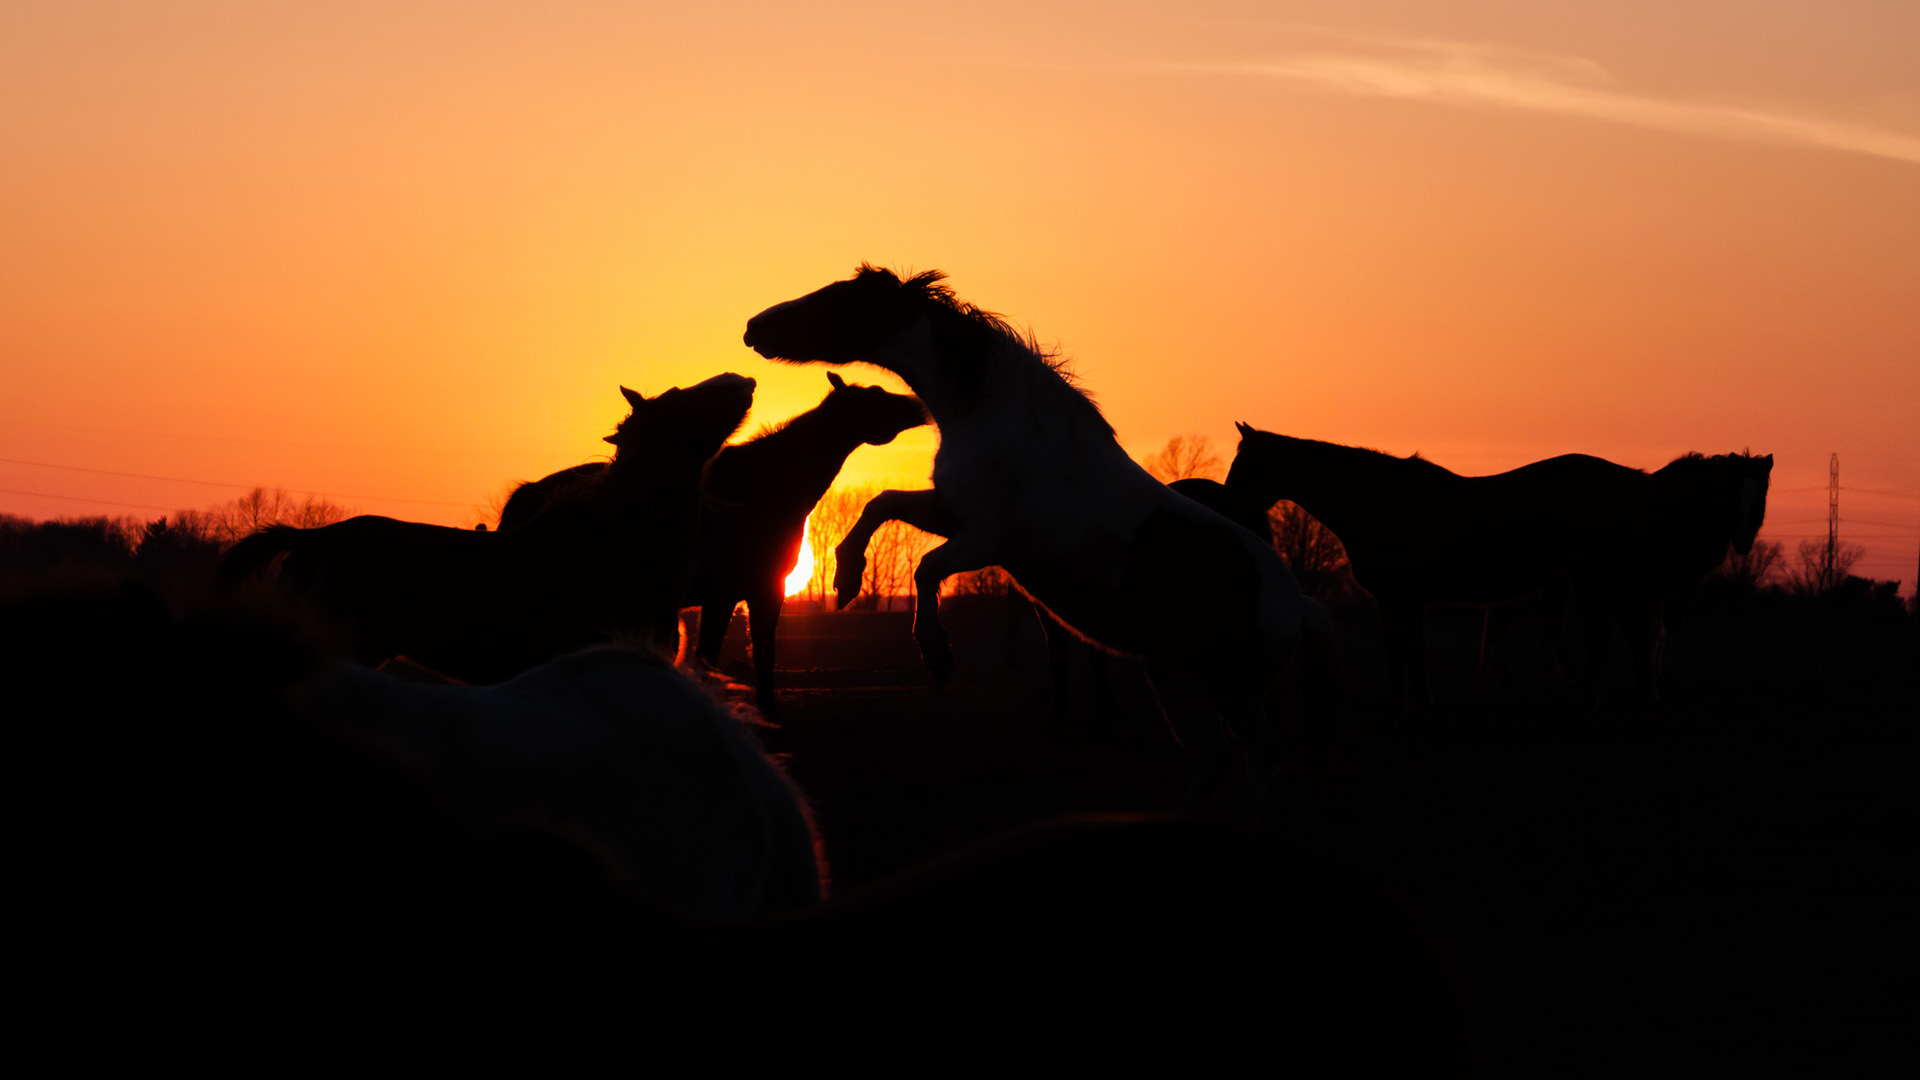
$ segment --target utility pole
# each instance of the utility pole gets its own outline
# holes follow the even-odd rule
[[[1832,589],[1838,585],[1836,568],[1838,564],[1839,482],[1839,471],[1838,454],[1833,452],[1830,459],[1829,514],[1829,530],[1822,570],[1822,589]]]

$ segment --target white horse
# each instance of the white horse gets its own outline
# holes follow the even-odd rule
[[[593,854],[606,873],[683,920],[730,921],[817,905],[824,892],[812,826],[802,796],[744,726],[745,720],[652,651],[608,645],[567,654],[496,686],[425,681],[345,663],[305,693],[304,704],[321,724],[428,779],[457,816],[483,828],[502,823],[532,824],[564,837]]]
[[[930,490],[883,492],[838,547],[836,585],[842,605],[857,594],[868,539],[886,520],[900,520],[948,539],[925,555],[917,566],[914,634],[937,685],[944,685],[953,668],[952,649],[937,612],[939,585],[951,575],[996,564],[1073,632],[1111,651],[1142,658],[1172,730],[1187,751],[1193,776],[1190,804],[1224,810],[1233,735],[1244,750],[1240,805],[1255,806],[1274,751],[1263,711],[1267,691],[1305,634],[1315,644],[1330,642],[1331,623],[1301,592],[1276,551],[1224,517],[1168,489],[1127,456],[1094,403],[1073,385],[1057,359],[998,317],[956,299],[936,270],[907,279],[863,263],[854,277],[768,309],[749,321],[744,342],[768,358],[797,363],[869,363],[897,373],[923,402],[941,434]]]

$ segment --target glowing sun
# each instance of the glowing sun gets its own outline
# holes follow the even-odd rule
[[[811,522],[810,517],[804,527],[797,561],[793,569],[785,578],[785,596],[793,596],[805,590],[813,573],[814,562],[810,542]]]

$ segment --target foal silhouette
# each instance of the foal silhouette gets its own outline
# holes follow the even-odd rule
[[[348,625],[356,658],[371,665],[400,654],[469,683],[496,683],[560,654],[624,634],[668,650],[676,641],[698,519],[702,469],[746,416],[755,385],[751,378],[728,373],[648,399],[622,387],[633,412],[610,437],[617,453],[591,497],[573,501],[514,531],[482,532],[364,516],[316,529],[273,526],[238,543],[222,561],[221,575],[229,584],[263,572],[284,553],[279,580]]]
[[[768,716],[775,715],[778,706],[774,670],[777,626],[785,595],[785,579],[796,565],[808,516],[837,476],[846,458],[862,444],[886,445],[902,432],[927,422],[918,400],[870,386],[851,385],[829,372],[830,392],[819,405],[744,443],[725,446],[709,464],[690,600],[702,608],[697,656],[710,665],[717,664],[735,603],[746,600],[759,708]],[[604,463],[586,463],[517,487],[503,509],[499,527],[510,531],[536,519],[546,509],[587,492],[608,468]]]

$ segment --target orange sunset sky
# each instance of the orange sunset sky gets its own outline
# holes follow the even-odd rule
[[[321,493],[355,510],[467,526],[509,485],[595,456],[623,411],[619,383],[650,393],[730,369],[761,380],[752,424],[807,409],[827,390],[823,369],[774,367],[740,344],[750,314],[849,274],[857,262],[949,271],[956,291],[1060,344],[1136,456],[1192,432],[1231,455],[1234,423],[1425,456],[1471,474],[1576,450],[1651,469],[1688,450],[1773,452],[1777,462],[1766,537],[1824,536],[1829,453],[1841,455],[1843,538],[1868,550],[1857,571],[1912,584],[1920,551],[1920,5],[1904,0],[1319,2],[750,4],[9,0],[0,6],[0,513],[157,515],[225,500],[254,484]],[[852,457],[843,481],[923,485],[935,437],[924,431]]]

